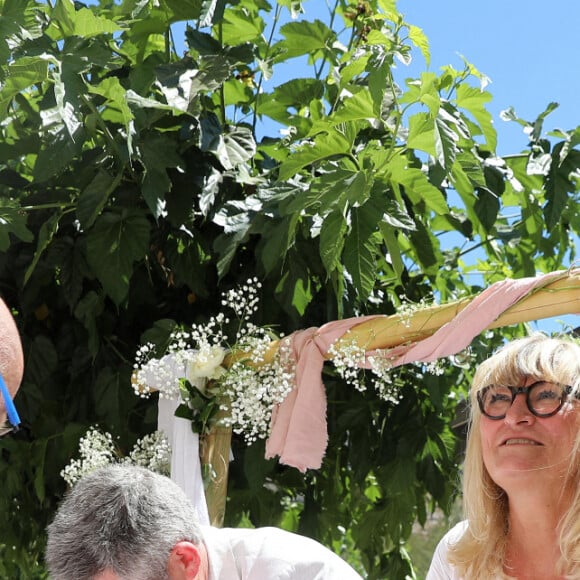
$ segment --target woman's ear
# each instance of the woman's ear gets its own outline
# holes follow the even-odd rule
[[[171,551],[168,563],[169,580],[194,580],[197,576],[200,567],[201,559],[199,551],[195,544],[187,541],[181,541],[176,544]]]

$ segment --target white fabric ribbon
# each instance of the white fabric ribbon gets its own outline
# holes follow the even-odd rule
[[[210,525],[208,510],[204,491],[199,450],[199,434],[192,432],[190,420],[175,417],[175,411],[180,404],[182,400],[160,398],[158,405],[158,429],[164,432],[171,447],[171,479],[182,488],[192,503],[196,511],[199,523],[203,525]]]
[[[158,429],[164,432],[171,447],[171,479],[181,487],[193,504],[198,516],[199,524],[204,525],[210,525],[208,510],[204,490],[199,449],[199,435],[192,431],[190,421],[175,416],[175,411],[182,402],[181,396],[177,394],[174,398],[159,397],[158,408]],[[187,377],[187,369],[186,356],[179,357],[174,354],[164,355],[160,361],[161,368],[154,366],[144,369],[142,380],[151,389],[162,390],[168,380],[173,385],[177,384],[180,378],[188,378],[192,384],[203,388],[204,379]]]

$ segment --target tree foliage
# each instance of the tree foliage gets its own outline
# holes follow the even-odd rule
[[[499,158],[484,75],[468,62],[406,78],[406,66],[417,53],[429,64],[429,43],[420,29],[406,22],[393,0],[336,1],[325,21],[308,19],[309,3],[291,0],[101,0],[92,6],[70,1],[0,0],[0,290],[15,312],[25,345],[26,375],[17,401],[25,426],[15,437],[1,440],[0,576],[41,579],[44,530],[66,486],[58,473],[75,453],[79,438],[93,423],[113,432],[122,450],[155,426],[155,406],[134,397],[130,384],[133,357],[144,335],[162,340],[163,319],[188,323],[218,312],[220,291],[256,276],[264,282],[260,321],[286,333],[347,316],[394,312],[409,303],[453,300],[500,279],[556,270],[575,259],[573,239],[580,229],[577,207],[580,129],[544,134],[543,124],[554,103],[533,122],[523,120],[511,109],[504,116],[521,125],[529,138],[525,151]],[[381,401],[371,387],[356,392],[326,368],[330,446],[321,471],[304,474],[263,459],[263,446],[234,443],[226,524],[276,524],[315,537],[349,558],[371,578],[403,578],[414,573],[404,545],[415,521],[424,522],[429,509],[449,507],[457,472],[457,438],[451,426],[477,356],[502,339],[490,334],[473,344],[472,364],[448,365],[439,376],[418,365],[404,368],[392,376],[403,398],[399,403]]]

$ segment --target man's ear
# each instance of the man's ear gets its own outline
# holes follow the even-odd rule
[[[175,545],[171,551],[168,562],[169,579],[174,580],[192,580],[196,578],[200,567],[201,557],[198,549],[193,543],[186,541],[180,541]]]

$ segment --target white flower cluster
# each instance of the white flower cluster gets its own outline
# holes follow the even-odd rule
[[[409,328],[413,317],[415,313],[437,303],[432,295],[430,300],[427,300],[427,297],[422,297],[418,303],[411,302],[404,296],[402,296],[400,305],[397,308],[397,313],[401,318],[401,322],[405,327]]]
[[[170,471],[171,457],[171,448],[166,436],[162,431],[157,430],[152,433],[145,436],[137,441],[130,453],[127,457],[123,458],[122,462],[144,467],[158,473],[169,475]]]
[[[364,380],[364,366],[369,367],[373,376],[372,383],[379,397],[384,401],[396,404],[402,399],[402,395],[394,380],[393,374],[392,359],[389,359],[389,350],[379,350],[372,356],[366,354],[365,349],[357,344],[355,340],[349,342],[342,339],[339,346],[336,342],[331,345],[328,352],[338,373],[346,382],[360,392],[364,392],[366,388]],[[423,371],[438,376],[445,373],[445,365],[441,359],[428,363],[420,362],[416,363]]]
[[[426,372],[435,376],[442,376],[445,372],[445,365],[442,359],[438,359],[427,363],[416,363],[420,366],[423,366],[425,371]]]
[[[231,426],[234,432],[242,435],[248,444],[267,437],[270,431],[272,413],[275,406],[283,402],[292,389],[294,382],[294,372],[284,364],[284,343],[281,343],[278,352],[272,361],[266,364],[260,354],[263,349],[254,350],[251,359],[236,361],[222,379],[223,393],[226,401],[221,408],[229,412],[223,421],[225,425]],[[262,344],[267,347],[267,343],[263,340]]]
[[[97,469],[113,463],[127,463],[141,466],[165,475],[169,474],[171,455],[171,450],[166,437],[162,432],[157,431],[138,440],[129,455],[125,457],[121,457],[114,444],[111,434],[93,427],[79,440],[79,452],[80,458],[74,459],[61,471],[61,475],[68,485],[72,486],[84,476]]]
[[[366,391],[366,386],[363,379],[364,373],[363,366],[366,360],[366,350],[357,344],[354,340],[339,345],[335,342],[329,346],[328,352],[339,375],[350,385],[360,392]]]
[[[367,357],[365,349],[353,340],[349,342],[342,341],[340,347],[336,342],[331,345],[328,352],[338,373],[346,382],[360,392],[366,391],[364,366],[368,363],[373,376],[372,383],[377,393],[382,400],[395,404],[401,399],[401,395],[392,378],[392,366],[388,358],[377,356],[371,356]]]
[[[92,427],[79,442],[79,450],[80,458],[72,460],[61,472],[61,477],[71,486],[88,473],[113,462],[116,454],[111,434],[102,432]]]
[[[268,436],[273,408],[284,400],[292,388],[294,376],[281,361],[285,360],[282,346],[273,357],[265,357],[272,344],[272,334],[266,329],[255,325],[250,319],[259,309],[258,291],[262,287],[257,278],[252,278],[238,289],[231,290],[223,294],[221,305],[234,313],[232,322],[221,312],[204,324],[195,324],[187,329],[180,329],[172,334],[166,353],[157,359],[155,346],[151,344],[141,346],[136,355],[133,377],[133,387],[139,396],[148,397],[153,389],[159,392],[161,397],[174,398],[181,396],[194,412],[194,419],[200,408],[192,406],[192,398],[196,398],[182,386],[184,379],[194,386],[206,397],[217,401],[221,410],[226,411],[227,417],[222,421],[237,433],[242,434],[248,443]],[[228,352],[232,353],[232,360],[225,361]],[[228,334],[226,327],[234,329]]]
[[[391,361],[387,358],[377,356],[373,356],[368,359],[371,366],[371,370],[374,376],[373,383],[376,391],[381,399],[394,405],[398,403],[402,398],[402,394],[393,380],[392,366]]]

